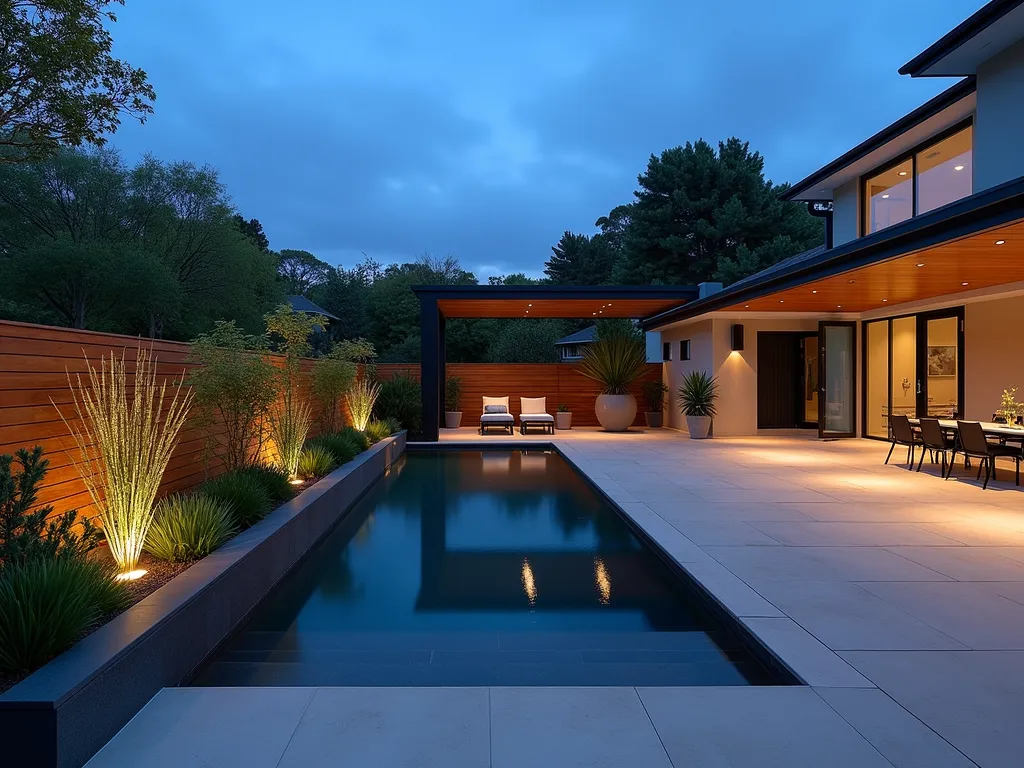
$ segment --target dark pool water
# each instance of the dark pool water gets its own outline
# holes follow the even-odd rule
[[[563,459],[553,451],[492,451],[412,452],[369,492],[312,554],[262,603],[246,626],[200,671],[192,685],[740,685],[778,682],[645,543],[637,539],[620,515]]]

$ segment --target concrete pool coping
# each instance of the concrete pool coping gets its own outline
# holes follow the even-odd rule
[[[162,688],[176,685],[190,676],[233,632],[274,586],[316,545],[405,451],[407,433],[401,432],[376,444],[284,504],[262,520],[75,645],[0,696],[0,741],[8,746],[6,757],[16,765],[30,765],[42,768],[77,768],[92,756]]]

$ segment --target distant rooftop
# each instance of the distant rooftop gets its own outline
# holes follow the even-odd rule
[[[597,326],[595,325],[583,329],[567,336],[556,341],[554,345],[564,345],[586,343],[591,343],[597,341]]]
[[[336,320],[339,318],[314,303],[304,296],[298,295],[292,295],[286,297],[288,303],[294,311],[320,315]]]

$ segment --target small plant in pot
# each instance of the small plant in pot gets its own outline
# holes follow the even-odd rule
[[[713,418],[716,414],[716,401],[718,397],[718,383],[716,378],[703,371],[692,371],[684,376],[678,388],[678,394],[682,413],[685,417],[689,434],[692,439],[703,439],[708,437]]]
[[[566,430],[571,429],[572,414],[567,404],[561,403],[558,407],[555,417],[556,424],[556,428],[560,430]]]
[[[662,379],[645,382],[643,386],[643,393],[646,405],[645,418],[646,423],[649,428],[661,428],[663,424],[663,417],[664,399],[669,390]]]
[[[457,429],[461,426],[462,413],[460,410],[460,403],[462,390],[460,377],[451,376],[446,379],[445,394],[445,426],[449,429]]]
[[[585,348],[579,369],[582,374],[600,383],[604,389],[597,399],[595,409],[598,420],[605,430],[615,432],[628,430],[636,416],[637,402],[628,389],[646,370],[646,350],[642,338],[624,335],[614,335],[597,341]]]

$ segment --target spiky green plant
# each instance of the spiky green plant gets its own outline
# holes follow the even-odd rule
[[[381,387],[379,383],[370,380],[369,377],[364,376],[356,381],[352,388],[345,396],[346,401],[354,428],[362,432],[366,430],[367,425],[372,417],[374,406],[380,393]]]
[[[5,565],[0,572],[0,674],[30,671],[42,665],[71,645],[80,635],[104,615],[125,608],[129,600],[125,586],[113,579],[109,570],[99,563],[82,557],[62,557],[52,560],[35,558],[21,563]]]
[[[375,420],[370,422],[365,430],[365,434],[369,441],[374,444],[388,437],[392,434],[392,428],[394,424],[387,421],[379,421]]]
[[[153,503],[165,470],[192,403],[192,391],[179,380],[172,388],[173,395],[167,404],[168,382],[158,383],[155,361],[150,352],[139,346],[131,385],[123,354],[119,359],[112,352],[109,361],[103,358],[99,372],[88,362],[88,384],[78,375],[74,384],[68,375],[77,421],[70,422],[61,415],[72,436],[80,454],[76,466],[101,519],[111,554],[123,573],[136,569],[153,515]]]
[[[232,470],[208,480],[200,487],[200,492],[219,501],[230,508],[236,524],[238,528],[247,528],[263,519],[270,511],[273,505],[271,497],[259,478],[246,474],[245,470]]]
[[[646,370],[646,352],[643,340],[635,337],[621,334],[615,334],[584,347],[583,358],[579,365],[580,373],[600,383],[603,387],[602,394],[621,395],[628,394],[629,386],[639,378]]]
[[[200,559],[211,553],[238,531],[230,505],[212,497],[202,494],[190,495],[173,495],[161,500],[156,506],[154,519],[147,536],[145,550],[157,558],[171,562],[189,562]]]
[[[316,445],[303,449],[299,459],[297,473],[299,477],[305,480],[322,477],[330,473],[337,465],[333,453],[325,448]]]
[[[301,399],[292,387],[286,387],[280,407],[270,412],[270,422],[271,438],[276,449],[279,467],[291,477],[296,477],[299,459],[305,442],[312,425],[312,411],[308,403]]]
[[[307,441],[306,449],[317,449],[325,451],[331,455],[335,466],[339,466],[349,461],[357,455],[362,449],[359,444],[355,443],[348,434],[341,433],[320,435]]]
[[[271,499],[279,502],[289,500],[294,494],[294,488],[289,482],[288,475],[278,467],[267,464],[249,465],[236,471],[236,473],[253,479],[264,488]]]
[[[702,370],[695,370],[685,375],[678,388],[679,405],[684,416],[714,417],[716,413],[716,401],[718,397],[718,380]]]

